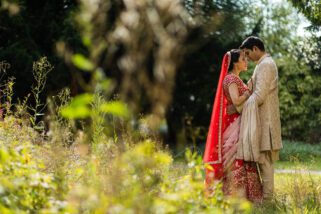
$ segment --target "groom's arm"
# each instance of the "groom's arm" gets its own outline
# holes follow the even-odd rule
[[[268,63],[263,63],[259,65],[256,76],[256,86],[254,91],[252,95],[250,96],[254,96],[257,101],[258,105],[260,105],[263,103],[267,96],[269,92],[269,90],[275,75],[275,73],[272,66]]]

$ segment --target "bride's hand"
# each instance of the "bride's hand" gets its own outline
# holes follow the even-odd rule
[[[248,90],[244,92],[245,97],[246,95],[246,100],[250,97],[251,93],[251,91],[248,91]]]
[[[253,91],[253,83],[252,78],[250,78],[247,84],[248,87],[251,92]]]
[[[237,110],[235,106],[233,105],[228,105],[227,108],[227,114],[230,115],[238,112],[237,111]]]

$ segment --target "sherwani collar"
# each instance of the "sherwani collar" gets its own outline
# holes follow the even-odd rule
[[[257,64],[258,65],[259,64],[266,58],[270,56],[270,54],[266,53],[257,61],[256,65]]]

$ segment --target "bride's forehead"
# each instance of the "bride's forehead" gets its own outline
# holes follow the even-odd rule
[[[240,56],[245,56],[245,51],[241,51],[240,54]]]

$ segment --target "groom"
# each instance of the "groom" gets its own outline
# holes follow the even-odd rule
[[[259,110],[259,117],[261,125],[261,137],[259,143],[260,149],[259,166],[263,184],[263,196],[265,200],[271,200],[273,195],[274,185],[274,162],[279,159],[279,151],[282,147],[280,115],[279,109],[278,86],[278,72],[276,64],[270,55],[265,52],[264,44],[260,38],[251,36],[244,41],[240,47],[245,53],[248,58],[256,63],[256,66],[254,72],[250,81],[252,81],[253,92],[251,96],[257,102]]]

